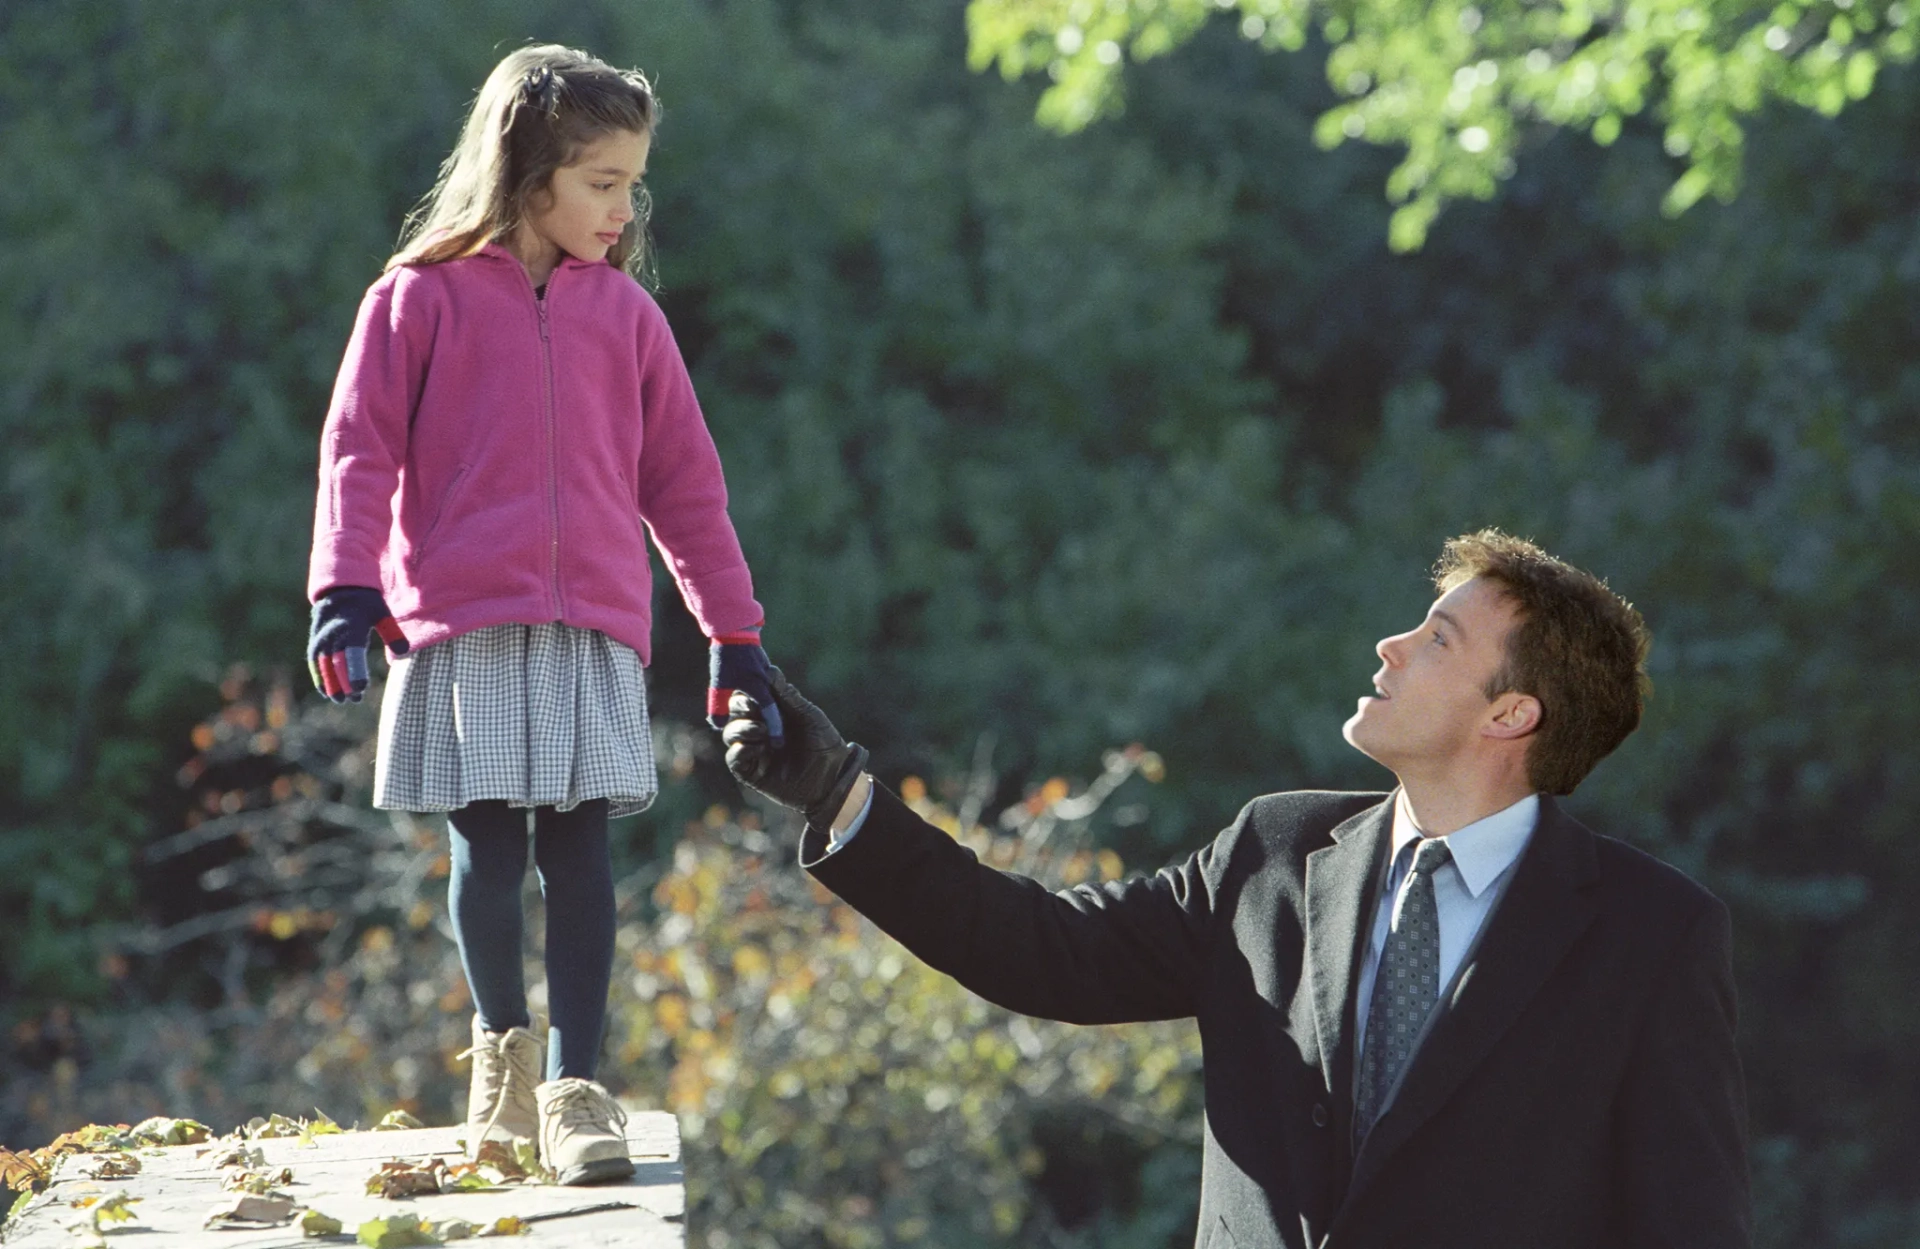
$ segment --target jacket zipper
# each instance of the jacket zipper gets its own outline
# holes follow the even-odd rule
[[[548,488],[550,509],[550,590],[555,618],[561,616],[558,565],[560,514],[558,501],[555,416],[549,320],[546,299],[535,293],[541,341]],[[548,278],[549,292],[557,269]]]

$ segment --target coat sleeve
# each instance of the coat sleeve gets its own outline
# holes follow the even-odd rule
[[[322,436],[308,594],[311,601],[336,585],[381,586],[380,562],[391,532],[393,499],[406,456],[411,419],[420,397],[432,337],[431,314],[424,306],[425,295],[409,269],[395,269],[376,282],[364,296],[337,378]]]
[[[1641,1249],[1749,1249],[1752,1243],[1750,1183],[1747,1154],[1747,1111],[1743,1077],[1735,1043],[1736,1005],[1731,962],[1731,931],[1727,908],[1717,900],[1696,919],[1680,943],[1640,1031],[1625,1078],[1616,1127],[1616,1165],[1623,1187],[1616,1207],[1622,1224],[1615,1243]]]
[[[802,844],[802,865],[824,884],[928,964],[991,1002],[1024,1014],[1080,1024],[1114,1023],[1177,1018],[1196,1015],[1227,862],[1248,814],[1179,865],[1127,881],[1050,891],[1035,881],[983,865],[971,851],[913,814],[895,795],[876,785],[873,805],[858,836],[828,855],[823,834],[810,828]]]
[[[727,509],[727,492],[719,456],[698,405],[685,365],[662,312],[647,298],[640,350],[643,439],[637,475],[639,510],[690,611],[708,638],[760,625],[765,614],[754,596],[751,576]]]

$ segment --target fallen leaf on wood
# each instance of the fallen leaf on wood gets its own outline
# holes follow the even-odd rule
[[[303,1235],[311,1237],[335,1235],[342,1232],[343,1226],[340,1220],[333,1218],[313,1209],[307,1209],[299,1221]]]
[[[495,1140],[482,1141],[477,1158],[478,1163],[495,1167],[507,1178],[522,1178],[527,1173],[515,1151],[507,1142]]]
[[[123,1193],[119,1193],[107,1197],[92,1205],[92,1220],[95,1227],[102,1230],[108,1225],[131,1221],[137,1216],[130,1206],[142,1199],[130,1197]]]
[[[129,1126],[125,1124],[108,1125],[90,1124],[59,1136],[39,1153],[99,1152],[104,1150],[129,1148],[133,1143],[129,1135]]]
[[[223,1181],[222,1188],[260,1195],[286,1195],[273,1192],[278,1186],[292,1184],[294,1180],[291,1168],[284,1167],[272,1172],[247,1169],[231,1170]]]
[[[496,1237],[530,1235],[533,1229],[530,1223],[516,1216],[502,1216],[481,1230],[478,1234],[482,1237]]]
[[[211,1130],[204,1124],[189,1118],[172,1118],[157,1116],[143,1121],[131,1130],[131,1135],[142,1144],[165,1146],[196,1144],[206,1141],[211,1137]]]
[[[88,1211],[90,1225],[95,1229],[103,1230],[107,1225],[134,1220],[136,1216],[130,1206],[142,1199],[130,1197],[124,1193],[109,1195],[90,1195],[69,1201],[71,1207]]]
[[[390,1112],[379,1121],[372,1130],[377,1131],[410,1130],[421,1129],[426,1126],[417,1118],[403,1109],[397,1109]]]
[[[305,1120],[300,1121],[299,1143],[300,1147],[314,1147],[316,1137],[322,1135],[343,1134],[344,1130],[327,1115],[316,1107],[314,1120],[309,1121]]]
[[[442,1243],[416,1215],[406,1214],[384,1219],[369,1220],[359,1225],[356,1236],[358,1243],[371,1249],[402,1249],[409,1246],[428,1246]]]
[[[547,1167],[540,1161],[537,1142],[524,1138],[516,1137],[513,1143],[514,1149],[514,1158],[520,1172],[529,1179],[541,1183],[553,1183],[556,1177],[554,1172]]]
[[[445,1164],[438,1158],[415,1162],[403,1159],[395,1159],[384,1162],[376,1172],[367,1179],[366,1195],[392,1199],[428,1194],[438,1194],[441,1190],[441,1179],[445,1172]]]
[[[506,1173],[493,1163],[484,1161],[460,1163],[444,1167],[441,1178],[441,1192],[475,1191],[494,1188],[510,1181]]]
[[[211,1165],[216,1168],[241,1167],[246,1169],[265,1166],[265,1154],[261,1148],[237,1145],[222,1152],[217,1152],[211,1160]]]
[[[83,1176],[93,1179],[107,1179],[126,1178],[137,1174],[143,1169],[139,1159],[131,1154],[117,1153],[97,1156],[97,1160],[83,1164],[80,1169]]]
[[[208,1212],[205,1224],[209,1227],[232,1225],[266,1225],[275,1226],[291,1221],[297,1206],[291,1199],[243,1194],[217,1204]]]
[[[475,1236],[480,1230],[477,1225],[464,1219],[450,1218],[432,1224],[432,1233],[444,1241],[467,1239]]]

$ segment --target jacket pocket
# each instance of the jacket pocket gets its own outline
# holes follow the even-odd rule
[[[470,466],[463,464],[459,468],[441,498],[430,523],[418,546],[414,549],[412,562],[416,567],[428,551],[439,533],[443,523],[451,509],[458,492],[470,470]]]
[[[1237,1242],[1226,1222],[1224,1216],[1219,1216],[1212,1235],[1207,1242],[1208,1249],[1236,1249]]]

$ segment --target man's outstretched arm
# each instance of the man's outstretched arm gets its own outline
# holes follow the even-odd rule
[[[1223,871],[1241,823],[1183,862],[1146,878],[1051,892],[1030,879],[989,868],[950,836],[917,817],[889,790],[874,784],[871,806],[857,836],[829,854],[827,825],[858,796],[859,778],[846,776],[844,751],[857,751],[781,674],[773,684],[786,726],[786,744],[777,752],[768,747],[750,707],[742,706],[726,730],[728,765],[741,782],[810,817],[801,850],[801,866],[923,960],[990,1001],[1021,1013],[1079,1023],[1106,1023],[1184,1017],[1197,1012]]]

